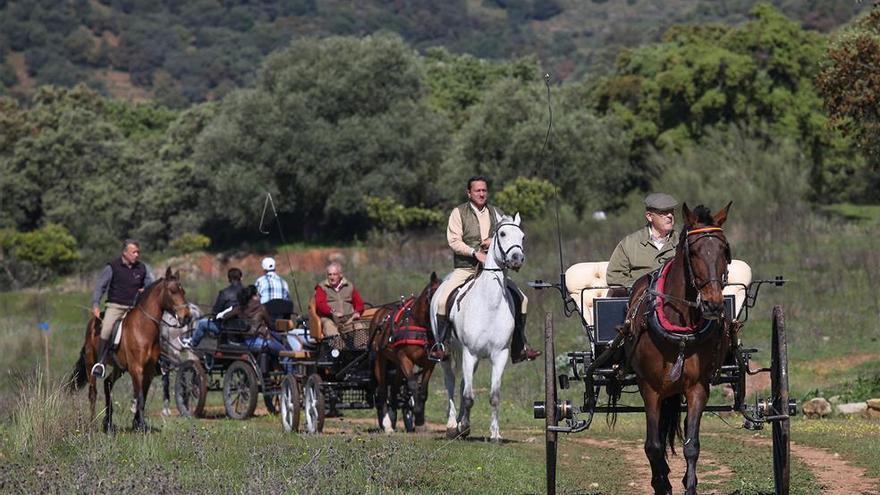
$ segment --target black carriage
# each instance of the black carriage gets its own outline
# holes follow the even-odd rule
[[[282,383],[291,368],[289,357],[273,358],[267,350],[253,350],[244,342],[249,332],[245,320],[235,319],[216,323],[221,327],[219,336],[206,335],[197,348],[188,351],[195,359],[182,360],[177,367],[177,377],[175,385],[175,402],[181,416],[203,416],[208,392],[222,392],[224,407],[227,416],[233,419],[247,419],[253,415],[261,393],[268,412],[275,413],[279,412]],[[267,302],[266,306],[275,321],[278,338],[286,338],[286,332],[293,331],[294,323],[290,318],[293,305],[288,301],[276,300]]]
[[[545,400],[534,403],[534,418],[545,420],[547,485],[549,494],[555,492],[557,433],[575,433],[589,429],[595,413],[645,412],[643,406],[599,403],[600,394],[605,387],[635,387],[636,376],[625,369],[624,358],[616,340],[627,313],[628,297],[607,297],[610,289],[605,282],[606,262],[573,264],[562,276],[559,284],[536,281],[529,284],[535,289],[556,288],[562,296],[566,317],[577,315],[588,341],[587,348],[566,353],[567,371],[558,375],[552,317],[548,312],[545,323]],[[768,423],[772,425],[774,476],[777,494],[787,494],[789,490],[789,439],[790,417],[797,413],[796,403],[789,398],[787,351],[784,314],[781,306],[775,306],[772,315],[771,367],[752,369],[749,362],[757,349],[747,348],[739,338],[731,345],[719,371],[712,380],[711,385],[729,384],[733,392],[733,403],[708,404],[705,411],[737,412],[742,415],[745,429],[760,430]],[[742,261],[734,260],[729,267],[729,277],[725,290],[725,312],[732,325],[742,326],[748,319],[750,309],[754,307],[760,288],[765,285],[782,286],[786,282],[781,276],[771,280],[751,280],[751,268]],[[771,395],[749,403],[745,395],[746,376],[770,372]],[[583,404],[579,405],[557,398],[557,388],[568,389],[574,381],[584,382]]]
[[[376,387],[370,344],[371,337],[369,323],[378,308],[366,309],[360,319],[339,329],[340,335],[326,336],[312,298],[309,303],[309,318],[301,320],[299,329],[310,338],[306,352],[283,353],[291,370],[281,383],[280,407],[281,424],[285,432],[298,432],[302,418],[302,431],[309,433],[319,433],[323,431],[325,418],[339,416],[343,410],[370,409],[375,407]],[[403,418],[409,430],[414,426],[411,406],[404,393],[405,387],[391,376],[387,382],[397,384],[389,395],[394,411],[400,409],[404,412]],[[397,370],[388,370],[393,375]]]

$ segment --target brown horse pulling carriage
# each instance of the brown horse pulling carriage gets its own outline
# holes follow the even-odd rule
[[[730,205],[713,215],[700,205],[692,212],[684,204],[683,213],[685,223],[675,257],[660,270],[638,280],[626,297],[607,297],[612,289],[604,282],[606,263],[578,263],[561,275],[559,285],[536,281],[529,284],[535,289],[556,288],[562,295],[566,317],[577,314],[590,343],[587,349],[567,353],[569,369],[557,376],[552,316],[548,313],[545,322],[545,401],[535,402],[534,417],[545,420],[547,491],[555,494],[557,434],[582,432],[590,427],[595,412],[614,415],[625,412],[645,412],[646,420],[645,451],[652,469],[651,483],[656,494],[672,494],[665,447],[674,451],[675,438],[683,438],[687,469],[683,481],[687,494],[696,493],[696,464],[699,453],[699,426],[703,411],[741,413],[746,429],[759,430],[770,422],[773,432],[773,468],[776,494],[789,494],[789,418],[796,413],[796,405],[789,397],[785,321],[781,306],[773,308],[771,366],[752,370],[749,359],[757,350],[744,347],[740,332],[763,284],[782,286],[785,282],[781,276],[771,280],[751,280],[751,270],[743,261],[733,260],[722,226]],[[771,396],[749,403],[745,396],[746,376],[770,372]],[[558,400],[556,388],[568,389],[572,381],[584,382],[583,404],[577,407],[568,400]],[[733,389],[733,403],[708,404],[709,386],[724,384]],[[645,406],[618,404],[624,388],[637,386]],[[598,403],[603,388],[607,396],[607,404]],[[683,435],[680,418],[683,411],[687,414]]]

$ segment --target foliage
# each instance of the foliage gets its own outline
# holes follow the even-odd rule
[[[817,85],[824,98],[825,104],[834,125],[857,142],[868,163],[868,168],[856,171],[851,178],[866,184],[865,195],[857,199],[876,201],[880,196],[876,193],[880,182],[880,118],[877,111],[880,95],[880,8],[875,8],[866,16],[859,19],[837,36],[828,48],[826,65],[817,78]]]
[[[831,195],[847,193],[832,178],[849,165],[852,159],[847,143],[825,125],[827,120],[820,110],[820,99],[811,82],[818,72],[824,42],[818,34],[804,30],[768,5],[759,5],[753,11],[754,19],[739,27],[713,25],[677,26],[667,32],[662,43],[643,47],[625,53],[619,58],[616,73],[598,86],[594,96],[600,111],[618,115],[634,133],[635,157],[638,164],[649,154],[645,148],[680,149],[700,140],[706,130],[719,125],[742,124],[766,137],[792,139],[806,151],[814,197],[826,201],[834,199]]]
[[[544,143],[549,125],[544,91],[537,83],[525,84],[513,79],[504,79],[491,88],[482,102],[474,107],[471,118],[456,136],[456,145],[448,161],[453,177],[471,176],[474,172],[486,175],[496,183],[504,184],[518,177],[540,176],[557,185],[562,198],[574,206],[576,213],[618,207],[623,193],[631,187],[637,173],[629,164],[630,135],[615,116],[598,116],[585,109],[554,115],[552,135],[545,148]],[[579,103],[575,91],[562,94],[562,108],[576,108]]]
[[[18,232],[12,229],[0,229],[0,265],[3,269],[3,276],[0,276],[0,285],[10,285],[14,287],[41,282],[51,277],[70,273],[79,256],[76,239],[61,225],[50,223],[38,229],[28,232]]]
[[[554,197],[555,189],[551,183],[544,179],[518,177],[504,186],[504,188],[493,195],[493,202],[508,214],[513,215],[518,212],[525,218],[537,218],[542,215],[549,201]]]
[[[449,134],[447,121],[423,104],[424,89],[416,56],[399,38],[387,34],[360,38],[303,39],[267,58],[255,88],[232,92],[221,104],[219,112],[197,140],[194,157],[207,178],[213,194],[207,201],[212,205],[215,218],[224,220],[234,227],[243,227],[259,217],[263,190],[273,193],[280,213],[302,236],[314,237],[318,231],[347,235],[367,230],[364,196],[378,193],[406,205],[433,205],[438,203],[437,177]]]
[[[211,242],[210,238],[201,234],[188,232],[170,241],[169,245],[172,249],[185,254],[203,250],[210,246]]]
[[[389,198],[370,196],[365,196],[364,201],[368,218],[377,224],[380,229],[387,231],[402,231],[439,224],[445,219],[441,211],[416,207],[406,207]]]

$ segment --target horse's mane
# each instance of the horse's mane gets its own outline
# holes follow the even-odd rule
[[[153,289],[157,286],[162,282],[164,282],[164,277],[155,280],[149,285],[144,288],[143,292],[139,298],[138,297],[138,302],[146,300],[149,296]]]
[[[693,210],[694,215],[698,218],[698,222],[704,225],[714,225],[714,220],[712,216],[711,212],[708,208],[701,204]]]

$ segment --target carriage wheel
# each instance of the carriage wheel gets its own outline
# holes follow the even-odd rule
[[[555,494],[556,483],[557,433],[549,429],[558,425],[556,404],[557,400],[554,335],[552,317],[552,313],[546,313],[545,318],[544,340],[545,346],[545,422],[546,438],[545,443],[546,465],[546,481],[548,494]]]
[[[775,306],[773,310],[772,341],[771,386],[774,415],[788,415],[789,397],[787,349],[784,321],[784,314],[781,306]],[[790,419],[786,417],[772,422],[774,481],[777,495],[788,495],[790,480]]]
[[[185,417],[202,417],[204,413],[204,409],[207,392],[207,377],[203,367],[199,361],[185,361],[179,365],[177,372],[177,376],[175,384],[175,400],[180,416]]]
[[[245,361],[235,361],[227,370],[224,376],[224,404],[227,416],[233,419],[243,420],[252,416],[256,407],[258,395],[258,381],[256,373],[251,364]]]
[[[322,387],[323,381],[319,375],[314,373],[308,377],[304,390],[305,431],[308,433],[320,433],[323,431],[325,416],[325,399]]]
[[[300,416],[300,411],[302,407],[302,398],[299,386],[299,382],[295,375],[289,374],[284,379],[281,384],[280,403],[280,416],[283,430],[286,432],[297,432],[299,428]]]

